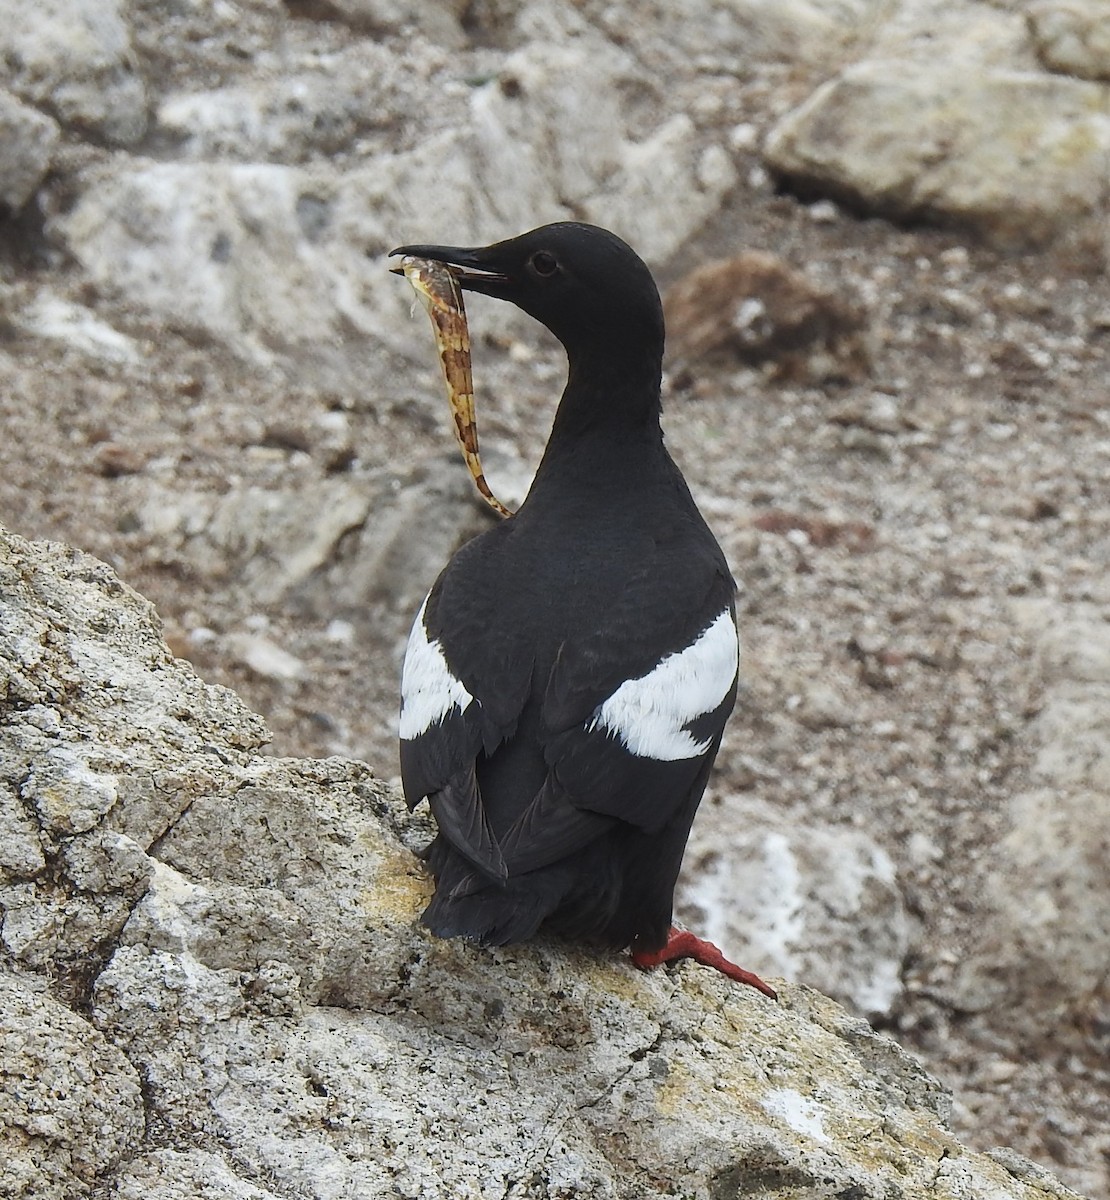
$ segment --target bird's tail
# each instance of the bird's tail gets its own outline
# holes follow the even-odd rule
[[[566,885],[551,872],[539,871],[504,881],[495,881],[475,871],[441,836],[429,848],[426,858],[436,879],[436,891],[420,920],[435,935],[442,938],[463,938],[491,946],[525,941],[533,936],[547,917],[557,908]]]

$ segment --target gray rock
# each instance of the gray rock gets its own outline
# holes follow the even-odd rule
[[[139,1074],[127,1057],[85,1019],[51,997],[40,980],[23,978],[0,968],[0,1195],[17,1200],[86,1195],[98,1180],[111,1173],[139,1146],[145,1130]]]
[[[286,682],[291,682],[304,677],[306,670],[304,662],[261,633],[244,631],[230,636],[226,641],[227,648],[233,656],[255,674],[268,679]]]
[[[759,974],[805,980],[868,1014],[883,1015],[891,1013],[902,993],[901,966],[910,950],[912,929],[890,857],[866,834],[855,829],[789,821],[767,804],[732,795],[702,809],[689,845],[677,896],[677,913],[688,926],[722,946],[731,958]]]
[[[410,0],[320,0],[319,9],[330,19],[338,19],[378,36],[419,32],[440,45],[459,47],[466,41],[459,21],[467,7],[465,0],[440,0],[433,2],[414,3]]]
[[[675,0],[652,14],[652,22],[638,21],[627,8],[600,0],[590,0],[581,6],[613,39],[636,46],[648,60],[659,55],[660,41],[675,59],[713,69],[735,70],[738,63],[780,61],[821,65],[839,60],[853,40],[872,27],[882,7],[871,0],[784,0],[770,5],[763,0],[734,0],[725,7],[703,0]]]
[[[260,746],[266,738],[263,724],[223,689],[207,687],[165,649],[155,612],[100,563],[59,546],[44,552],[50,570],[6,545],[0,568],[5,617],[0,632],[0,694],[26,716],[0,731],[0,773],[7,790],[0,826],[14,833],[0,870],[0,942],[14,961],[37,970],[64,963],[79,976],[107,940],[118,934],[154,871],[146,851],[209,784],[210,745],[218,728],[220,745]],[[176,747],[181,756],[172,772],[151,749],[152,738]],[[82,723],[91,714],[99,736],[91,740]],[[79,678],[84,709],[70,696]]]
[[[19,210],[33,195],[50,166],[53,152],[59,136],[58,126],[51,118],[20,102],[7,91],[0,90],[0,203],[13,211]]]
[[[890,5],[868,31],[869,37],[862,58],[905,61],[924,68],[943,63],[960,66],[970,71],[1001,69],[1033,70],[1038,66],[1021,13],[1004,6],[984,5],[971,0],[914,0],[916,2]]]
[[[186,327],[203,330],[254,357],[269,360],[268,341],[309,344],[329,339],[336,319],[335,281],[313,238],[308,238],[300,220],[306,198],[328,197],[335,183],[330,173],[269,164],[153,164],[136,159],[91,184],[58,228],[92,279],[127,298],[129,305],[147,309]]]
[[[364,611],[368,604],[388,600],[390,607],[411,617],[450,552],[467,536],[481,530],[489,521],[461,470],[442,470],[444,460],[436,457],[401,476],[391,472],[316,481],[295,492],[253,487],[230,489],[221,496],[200,492],[165,493],[142,507],[137,516],[142,526],[192,569],[237,591],[249,607],[283,606],[314,615]],[[419,540],[411,536],[415,527],[422,529]]]
[[[0,55],[10,70],[8,86],[22,98],[48,109],[64,125],[78,131],[87,131],[116,144],[130,145],[138,141],[146,130],[146,88],[136,71],[129,31],[117,0],[40,0],[30,6],[20,0],[0,0]]]
[[[649,261],[662,261],[717,208],[736,177],[730,159],[720,146],[699,147],[689,115],[678,113],[660,123],[646,138],[632,138],[622,97],[636,88],[650,92],[654,85],[630,56],[594,35],[557,45],[531,44],[506,58],[498,80],[476,91],[472,101],[473,133],[468,145],[478,180],[513,179],[513,188],[481,188],[479,204],[489,209],[481,228],[519,231],[538,223],[537,217],[552,219],[573,215],[610,226],[630,240]],[[551,211],[552,197],[558,197],[561,211]]]
[[[74,303],[44,290],[35,300],[12,315],[12,324],[33,337],[54,343],[56,347],[112,363],[139,363],[143,357],[141,345],[101,319],[88,307]]]
[[[1110,13],[1105,0],[1042,0],[1027,7],[1026,18],[1039,58],[1049,69],[1089,80],[1110,82]]]
[[[227,691],[206,686],[166,651],[149,606],[86,555],[3,535],[0,568],[7,602],[1,644],[7,700],[18,703],[4,729],[4,773],[9,782],[46,774],[59,745],[115,783],[115,802],[94,812],[94,828],[73,833],[57,813],[92,810],[85,799],[43,810],[10,786],[0,792],[0,808],[18,828],[31,821],[59,867],[44,878],[32,860],[7,863],[30,910],[84,900],[83,926],[97,934],[95,955],[27,955],[11,943],[0,1008],[0,1070],[18,1086],[4,1088],[2,1175],[6,1196],[58,1200],[98,1193],[122,1200],[172,1200],[204,1194],[256,1200],[272,1197],[589,1195],[594,1197],[803,1193],[815,1197],[901,1193],[1025,1200],[1070,1194],[1015,1156],[992,1158],[967,1152],[947,1130],[948,1095],[908,1054],[813,991],[785,984],[780,1004],[693,967],[640,975],[626,961],[545,942],[497,951],[433,939],[415,921],[429,891],[420,866],[396,837],[398,801],[363,765],[338,760],[294,761],[257,756],[262,727]],[[45,976],[91,1020],[45,996]],[[11,887],[1,895],[5,936],[13,912]]]
[[[1106,886],[1106,866],[1110,845],[1110,816],[1106,802],[1107,791],[1041,789],[1016,794],[1008,806],[1009,829],[997,846],[997,873],[985,898],[984,910],[991,913],[972,955],[959,967],[954,986],[954,1001],[965,1011],[993,1010],[995,1022],[1002,1025],[1004,1012],[1013,1012],[1027,1033],[1057,1031],[1077,1020],[1101,1023],[1110,1015],[1104,996],[1107,954],[1110,949],[1110,901]]]
[[[38,824],[21,806],[9,805],[0,810],[0,885],[22,878],[32,878],[45,870],[46,861],[38,834]]]
[[[818,188],[880,213],[961,223],[1006,247],[1046,241],[1101,213],[1110,151],[1110,98],[1102,87],[1075,79],[1002,69],[976,69],[935,61],[925,65],[907,61],[865,61],[853,65],[826,83],[776,125],[765,144],[766,160],[777,173],[809,189]]]
[[[1041,709],[1026,731],[1035,752],[1029,789],[1018,793],[1008,803],[1006,831],[994,850],[997,860],[983,904],[988,915],[973,953],[956,974],[953,994],[956,1004],[971,1012],[991,1008],[999,1022],[1010,1011],[1025,1030],[1054,1030],[1106,1020],[1105,976],[1110,954],[1110,894],[1106,885],[1110,843],[1110,625],[1098,606],[1032,601],[1015,606],[1019,622],[1038,633],[1037,670],[1046,688]]]
[[[411,353],[414,338],[409,317],[412,293],[386,270],[385,253],[409,234],[453,231],[465,242],[472,223],[460,213],[475,188],[474,163],[453,132],[405,153],[384,155],[370,168],[340,175],[330,166],[303,167],[266,163],[124,162],[89,181],[76,206],[53,226],[98,285],[157,317],[223,342],[248,358],[271,363],[276,349],[296,353],[303,363],[330,356],[340,334],[347,338],[339,369],[356,378],[362,365],[359,343]]]
[[[347,370],[353,341],[411,354],[410,293],[385,271],[384,255],[399,242],[431,239],[465,244],[505,237],[546,221],[576,216],[613,226],[653,262],[665,259],[717,209],[737,177],[724,147],[697,138],[691,117],[678,113],[639,137],[622,104],[625,93],[652,85],[633,59],[596,37],[564,46],[529,47],[506,57],[497,79],[461,91],[437,80],[451,121],[441,128],[442,116],[415,145],[370,156],[368,162],[341,171],[329,163],[302,167],[272,162],[164,162],[118,159],[86,177],[78,203],[52,226],[96,282],[133,305],[220,339],[250,357],[268,361],[276,350],[295,350],[300,358],[326,354],[340,336],[347,340]],[[283,129],[296,124],[302,158],[328,150],[330,123],[311,120],[326,108],[324,74],[318,70],[300,79],[269,80],[233,91],[169,98],[161,109],[162,135],[179,130],[186,152],[244,156],[271,152]],[[331,103],[350,115],[370,84],[363,78],[332,89]],[[304,91],[307,97],[295,120],[273,123],[267,114]],[[491,306],[490,328],[504,328],[515,318],[508,305]],[[513,187],[490,186],[490,180],[509,180]]]
[[[309,57],[300,70],[291,71],[285,61],[256,63],[253,70],[222,86],[171,91],[159,99],[150,134],[176,158],[293,164],[355,153],[361,158],[391,148],[396,125],[425,108],[429,91],[438,89],[445,114],[465,113],[467,88],[437,78],[447,56],[429,48],[422,60],[400,55],[387,43],[363,38],[346,48]]]
[[[238,1174],[234,1165],[219,1155],[200,1150],[157,1149],[135,1157],[126,1163],[115,1178],[112,1194],[112,1200],[184,1200],[213,1197],[222,1200],[280,1200],[277,1193],[248,1181]]]

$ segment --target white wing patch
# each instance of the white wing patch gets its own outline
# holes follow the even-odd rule
[[[465,709],[473,698],[462,683],[451,674],[439,640],[429,640],[424,622],[427,600],[426,598],[411,628],[402,673],[401,693],[402,699],[399,723],[399,737],[404,740],[413,740],[425,732],[429,727],[445,718],[453,708]]]
[[[691,645],[662,659],[653,669],[640,678],[626,681],[596,710],[587,728],[591,731],[601,728],[615,735],[631,754],[666,762],[697,757],[709,750],[711,740],[696,741],[684,727],[700,716],[713,711],[723,702],[737,675],[739,660],[739,642],[731,613],[725,609]]]

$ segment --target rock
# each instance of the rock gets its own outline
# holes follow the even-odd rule
[[[991,1010],[998,1023],[1009,1013],[1028,1035],[1037,1030],[1061,1039],[1071,1035],[1090,1046],[1093,1029],[1110,1029],[1110,1001],[1106,989],[1106,964],[1110,959],[1110,899],[1106,887],[1106,864],[1110,856],[1110,627],[1097,606],[1029,601],[1014,606],[1019,622],[1038,636],[1036,671],[1046,687],[1041,710],[1026,730],[1034,752],[1030,789],[1016,793],[1007,806],[1007,829],[993,851],[997,860],[984,901],[987,914],[973,954],[962,964],[953,984],[954,1003],[968,1011]]]
[[[911,946],[911,925],[890,858],[869,836],[859,830],[786,820],[769,805],[732,795],[699,813],[680,880],[676,909],[686,925],[721,945],[729,956],[759,974],[806,980],[864,1012],[874,1015],[890,1014],[902,993],[901,968]]]
[[[433,230],[453,229],[452,242],[479,242],[507,236],[547,221],[572,218],[601,222],[626,237],[649,262],[660,262],[675,251],[718,207],[737,178],[730,158],[721,145],[699,146],[690,116],[679,113],[656,123],[647,136],[635,136],[625,98],[632,92],[655,97],[655,83],[631,56],[590,32],[564,43],[538,42],[505,57],[496,78],[473,89],[466,125],[383,162],[351,179],[355,192],[348,199],[378,221],[402,200],[390,238],[365,236],[366,243],[423,240]],[[489,186],[489,180],[510,180],[513,187]],[[588,76],[590,89],[580,86]]]
[[[65,548],[3,536],[5,723],[2,766],[9,781],[42,776],[59,749],[114,776],[115,802],[96,809],[93,828],[75,833],[7,787],[0,800],[8,827],[34,826],[58,867],[43,876],[33,855],[9,856],[0,902],[6,939],[15,901],[42,912],[81,899],[96,950],[77,963],[57,948],[31,957],[10,941],[0,1014],[0,1070],[20,1083],[4,1090],[4,1194],[27,1200],[67,1200],[92,1193],[158,1200],[212,1193],[250,1200],[351,1195],[514,1195],[526,1180],[549,1195],[710,1197],[787,1190],[825,1197],[905,1192],[1027,1200],[1070,1194],[1015,1155],[992,1158],[967,1152],[947,1131],[948,1094],[905,1052],[813,991],[787,984],[779,1004],[694,967],[641,975],[623,960],[544,942],[497,951],[433,939],[415,920],[429,893],[421,868],[397,836],[418,842],[422,823],[397,825],[401,804],[362,764],[260,757],[261,725],[226,691],[205,685],[166,651],[149,606],[94,560]],[[46,978],[78,1011],[45,996]]]
[[[912,4],[902,4],[886,10],[868,31],[870,36],[861,57],[878,60],[901,61],[924,67],[941,63],[956,64],[969,71],[1004,69],[1034,70],[1038,65],[1029,45],[1028,33],[1020,13],[1003,7],[967,2],[952,3],[948,0],[917,0]]]
[[[264,163],[126,163],[89,181],[73,210],[56,220],[54,228],[97,284],[139,309],[228,345],[246,357],[270,363],[276,351],[295,352],[302,364],[325,361],[352,387],[366,368],[365,347],[379,349],[383,343],[409,358],[415,341],[409,317],[412,293],[387,272],[384,255],[410,232],[468,240],[468,225],[445,195],[464,209],[475,186],[473,162],[454,132],[406,153],[382,155],[373,167],[339,176],[331,166],[301,167]],[[342,356],[333,351],[341,332],[346,340]]]
[[[1039,58],[1049,69],[1084,79],[1110,82],[1110,9],[1105,0],[1042,0],[1026,8],[1026,19]]]
[[[581,6],[598,26],[621,44],[631,43],[647,61],[659,56],[661,43],[675,59],[687,63],[697,62],[703,69],[734,70],[737,63],[775,61],[820,65],[837,61],[851,42],[874,23],[880,7],[871,0],[785,0],[771,5],[762,0],[734,0],[725,7],[702,0],[674,0],[654,14],[652,23],[635,20],[627,10],[602,0],[590,0]]]
[[[118,799],[117,780],[112,774],[91,770],[85,758],[64,745],[49,748],[38,766],[27,775],[20,789],[20,797],[33,806],[43,827],[53,833],[65,834],[84,833],[95,827],[103,816],[114,807]]]
[[[914,427],[913,418],[907,416],[897,398],[883,392],[874,392],[870,394],[855,395],[832,414],[830,419],[838,425],[859,427],[880,434],[895,435]]]
[[[1110,816],[1106,811],[1106,791],[1039,789],[1016,794],[1008,806],[1009,829],[996,848],[998,874],[985,899],[994,912],[971,957],[960,967],[954,987],[954,1002],[966,1012],[992,1010],[997,1024],[1002,1024],[1001,1010],[1010,1010],[1031,1036],[1036,1030],[1063,1038],[1079,1035],[1088,1046],[1107,1041],[1089,1030],[1109,1028],[1110,1004],[1105,991],[1105,963],[1110,940],[1110,901],[1106,896],[1105,867],[1110,849]]]
[[[58,126],[51,118],[20,102],[7,91],[0,90],[0,204],[16,212],[31,198],[50,166],[53,152],[59,136]]]
[[[153,609],[128,589],[102,564],[62,547],[47,547],[29,555],[6,541],[0,567],[5,619],[0,636],[0,699],[26,716],[17,724],[7,724],[0,739],[0,774],[8,785],[1,827],[15,832],[0,869],[0,942],[14,961],[36,970],[71,971],[75,981],[84,977],[106,940],[117,935],[154,871],[146,851],[209,784],[210,745],[218,728],[220,745],[258,747],[267,738],[263,725],[223,689],[206,687],[165,649]],[[151,755],[151,738],[176,747],[178,772],[163,773],[161,758]],[[82,733],[85,708],[95,714],[96,740]],[[81,700],[72,697],[75,680],[81,680]]]
[[[85,1019],[50,997],[41,980],[20,977],[0,968],[0,1196],[46,1200],[86,1194],[98,1180],[111,1173],[138,1148],[144,1134],[144,1115],[139,1074],[123,1053]]]
[[[131,1159],[116,1176],[112,1200],[195,1200],[199,1197],[218,1197],[222,1200],[279,1200],[277,1193],[242,1179],[232,1164],[218,1155],[199,1150],[158,1149]]]
[[[857,721],[857,713],[842,689],[821,680],[808,681],[797,697],[797,704],[792,710],[795,717],[804,727],[813,731],[835,728],[849,728]]]
[[[666,292],[664,306],[671,354],[677,359],[696,362],[708,356],[727,357],[750,363],[773,362],[783,374],[819,381],[835,376],[854,379],[867,370],[868,358],[864,315],[860,307],[810,283],[806,277],[773,253],[749,249],[724,261],[707,263],[691,271]]]
[[[290,683],[301,678],[307,673],[304,662],[269,638],[259,633],[242,632],[227,639],[228,649],[233,656],[256,674],[264,678]]]
[[[113,160],[87,175],[73,210],[57,217],[52,227],[97,283],[137,307],[226,342],[245,355],[269,362],[275,351],[294,350],[302,363],[323,356],[341,372],[358,373],[356,333],[372,351],[385,346],[411,357],[410,293],[386,271],[384,255],[400,242],[432,239],[466,244],[510,236],[542,222],[575,216],[613,226],[655,263],[672,254],[719,206],[737,177],[724,147],[700,143],[689,115],[675,114],[643,137],[634,136],[622,100],[627,92],[652,86],[634,60],[596,37],[566,46],[530,46],[505,58],[497,78],[461,92],[436,79],[419,101],[427,107],[436,88],[451,120],[410,147],[369,156],[369,163],[341,170],[328,161],[302,167],[275,162]],[[336,88],[325,72],[166,101],[160,112],[160,133],[197,156],[277,154],[285,129],[293,129],[293,158],[315,158],[336,145],[332,127],[339,121],[341,141],[357,130],[374,87],[362,62],[355,78]],[[507,305],[492,305],[488,322],[495,330],[521,318]],[[512,179],[513,187],[489,187],[490,180]]]
[[[18,806],[6,806],[0,813],[0,883],[6,883],[13,879],[34,877],[46,869],[46,860],[39,840],[37,823]]]
[[[671,255],[716,211],[737,178],[731,159],[723,148],[714,144],[699,150],[692,119],[681,113],[667,121],[647,140],[622,146],[620,170],[602,191],[583,200],[583,214],[595,223],[610,222],[620,229],[648,260],[659,262]]]
[[[389,599],[391,609],[405,615],[406,626],[443,564],[460,541],[485,527],[490,519],[461,470],[442,470],[444,462],[438,455],[400,476],[385,470],[369,476],[318,480],[293,493],[256,487],[231,489],[221,496],[199,491],[160,495],[138,511],[140,527],[156,537],[191,570],[222,581],[255,607],[284,606],[302,614],[333,615],[339,610],[364,615],[367,605]],[[422,537],[414,540],[411,529],[419,527]]]
[[[823,85],[774,127],[764,147],[768,165],[793,186],[806,192],[825,192],[867,211],[905,218],[941,220],[969,227],[1000,246],[1027,246],[1045,242],[1100,213],[1110,145],[1110,103],[1104,88],[1079,80],[1011,70],[887,61],[866,61],[854,64]]]
[[[265,342],[312,343],[329,337],[335,316],[334,281],[321,261],[317,235],[307,236],[299,218],[307,199],[330,194],[332,183],[328,176],[277,165],[149,163],[138,161],[86,188],[74,209],[57,226],[91,277],[101,285],[126,297],[130,305],[148,309],[188,328],[199,328],[257,358],[270,358]]]
[[[330,559],[340,538],[367,518],[370,500],[344,481],[321,481],[312,491],[310,504],[304,506],[299,498],[265,488],[234,489],[219,497],[200,492],[155,497],[136,514],[140,527],[163,540],[194,569],[211,578],[225,578],[262,604],[275,602],[304,581]],[[283,554],[275,553],[280,544]]]
[[[28,334],[63,346],[67,349],[86,356],[114,363],[140,363],[143,357],[139,344],[101,319],[88,307],[76,304],[48,292],[44,292],[14,316],[13,324]]]
[[[434,3],[413,3],[409,0],[310,0],[307,6],[312,12],[331,20],[339,20],[379,37],[404,33],[411,36],[414,31],[418,31],[439,45],[461,47],[465,41],[460,21],[468,6],[461,0],[440,0]]]
[[[294,72],[283,61],[260,65],[223,86],[170,91],[158,101],[150,134],[176,158],[295,164],[348,155],[356,148],[360,156],[391,149],[390,130],[424,105],[447,56],[428,46],[420,59],[400,55],[387,43],[361,37],[349,47],[311,56]],[[438,85],[450,113],[465,111],[465,89]]]
[[[146,90],[136,69],[128,30],[118,0],[43,0],[29,7],[20,0],[0,0],[0,56],[9,68],[8,86],[20,97],[51,112],[65,126],[120,145],[134,145],[146,130]]]

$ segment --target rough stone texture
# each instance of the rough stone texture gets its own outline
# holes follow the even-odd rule
[[[146,129],[146,88],[135,69],[126,18],[117,0],[39,0],[29,5],[20,0],[0,0],[0,54],[9,70],[7,84],[17,94],[50,112],[64,125],[116,144],[129,145],[140,139]]]
[[[1104,0],[1045,0],[1027,7],[1026,17],[1039,59],[1052,70],[1086,79],[1110,82],[1110,5]]]
[[[58,125],[47,116],[15,99],[10,93],[0,89],[0,204],[17,211],[31,198],[50,165],[52,154],[58,138]]]
[[[97,316],[90,308],[44,290],[10,316],[12,326],[20,332],[47,343],[77,351],[91,360],[101,360],[107,363],[137,365],[143,360],[140,349],[133,340]]]
[[[1110,898],[1106,869],[1110,853],[1110,693],[1110,624],[1099,609],[1079,604],[1064,615],[1036,602],[1019,606],[1018,619],[1039,632],[1036,665],[1045,689],[1041,708],[1030,728],[1035,754],[1029,790],[1017,793],[1008,804],[1007,831],[997,847],[998,867],[986,899],[994,911],[974,952],[955,979],[954,1000],[962,1008],[971,1012],[1011,1007],[1029,1011],[1029,1033],[1047,1034],[1066,1022],[1078,1022],[1090,1039],[1110,1051],[1110,979]],[[1023,880],[1020,893],[1005,884],[1014,877]]]
[[[1078,80],[1002,70],[970,72],[960,65],[946,70],[903,62],[875,61],[854,64],[822,87],[776,126],[765,145],[768,163],[797,186],[825,190],[871,209],[897,216],[953,220],[974,228],[1002,246],[1042,242],[1064,231],[1079,218],[1096,215],[1105,199],[1105,183],[1110,165],[1110,101],[1104,88]]]
[[[414,83],[426,84],[442,66],[446,56],[429,48],[422,64],[398,56],[388,43],[359,39],[351,45],[329,52],[305,56],[296,71],[281,70],[281,63],[262,59],[248,78],[237,76],[223,86],[201,89],[191,86],[173,90],[161,98],[153,116],[152,137],[176,158],[298,164],[330,157],[343,159],[357,145],[386,149],[391,146],[390,132],[404,117]],[[453,111],[467,91],[455,87],[449,108]]]
[[[868,362],[866,317],[858,305],[811,284],[804,275],[778,257],[765,251],[750,250],[721,262],[708,263],[687,274],[668,290],[663,302],[671,357],[691,369],[715,356],[757,364],[770,363],[783,374],[819,381],[835,378],[856,378],[866,373]]]
[[[318,0],[315,11],[321,15],[346,22],[373,35],[402,34],[410,37],[415,31],[434,40],[437,44],[454,47],[461,46],[465,40],[460,20],[467,6],[464,0],[441,0],[416,4],[406,0]]]
[[[698,146],[691,117],[678,112],[645,137],[634,137],[623,110],[622,93],[652,86],[640,68],[625,54],[575,45],[524,49],[506,58],[499,76],[462,94],[437,79],[455,123],[411,148],[384,155],[369,169],[336,170],[334,166],[295,167],[276,163],[160,163],[113,161],[56,228],[98,283],[177,322],[199,327],[262,358],[274,344],[307,349],[353,329],[364,337],[398,346],[409,338],[406,296],[373,260],[401,241],[424,237],[434,226],[461,244],[490,239],[505,230],[575,215],[619,228],[651,259],[662,260],[703,224],[736,180],[734,165],[721,145]],[[266,120],[275,107],[293,110],[301,132],[310,121],[354,129],[343,117],[365,94],[355,79],[335,92],[326,73],[315,72],[304,87],[269,80],[262,91],[175,98],[161,112],[163,133],[194,147],[247,157],[281,143],[281,126]],[[512,187],[489,187],[490,179],[515,181]]]
[[[911,925],[890,857],[865,832],[791,822],[767,805],[730,795],[699,818],[689,845],[676,899],[678,916],[755,973],[803,979],[875,1017],[889,1016],[901,1002],[903,962],[911,946]]]
[[[334,306],[331,276],[320,259],[318,226],[302,227],[307,202],[317,193],[329,194],[333,181],[296,168],[268,164],[214,165],[140,163],[137,168],[111,173],[100,187],[88,190],[65,224],[66,236],[94,279],[147,308],[155,309],[177,323],[230,337],[265,358],[267,341],[319,342],[331,335]]]
[[[370,603],[384,602],[407,620],[419,606],[435,574],[457,544],[485,528],[490,518],[467,482],[449,469],[454,460],[445,459],[402,474],[389,471],[355,485],[346,478],[328,479],[295,495],[264,488],[233,489],[221,496],[203,492],[154,495],[135,518],[181,564],[206,576],[223,578],[250,605],[289,604],[305,614],[324,615],[337,609],[358,614]],[[422,530],[419,540],[411,537],[414,526]]]
[[[415,922],[429,889],[416,860],[398,839],[390,791],[358,763],[259,758],[260,723],[225,690],[204,685],[163,646],[151,607],[98,562],[59,545],[30,543],[2,534],[5,820],[32,828],[53,868],[44,873],[32,854],[5,864],[2,931],[9,962],[0,970],[0,1068],[13,1083],[4,1089],[3,1195],[47,1200],[96,1195],[162,1200],[187,1195],[334,1197],[346,1195],[615,1196],[857,1195],[903,1193],[1024,1200],[1074,1195],[1013,1153],[998,1159],[965,1151],[945,1127],[950,1097],[906,1052],[810,989],[786,985],[779,1004],[696,968],[640,975],[628,963],[544,943],[495,953],[431,938]],[[55,925],[48,945],[43,927],[79,899],[85,936]],[[10,924],[31,915],[39,915],[39,937],[11,936]]]
[[[41,979],[13,974],[0,967],[0,1195],[38,1197],[86,1194],[90,1186],[116,1169],[139,1145],[145,1128],[139,1073],[125,1055],[85,1019],[50,997]]]
[[[165,649],[152,607],[131,594],[103,564],[61,548],[43,561],[7,553],[0,569],[4,605],[0,614],[0,634],[4,649],[3,700],[8,717],[0,747],[0,769],[7,786],[3,826],[14,835],[4,852],[0,882],[0,944],[13,960],[35,970],[68,973],[74,988],[84,987],[107,943],[119,934],[136,899],[146,890],[154,866],[145,854],[209,783],[210,743],[258,747],[266,736],[260,720],[247,712],[230,692],[205,685]],[[75,692],[82,695],[95,715],[96,738],[89,737],[74,711],[62,716]],[[152,745],[152,737],[180,752],[171,780]]]
[[[750,60],[806,63],[819,69],[837,63],[856,39],[870,35],[885,6],[872,0],[734,0],[727,6],[704,3],[700,0],[678,0],[657,6],[650,22],[642,20],[644,13],[602,0],[587,0],[579,6],[594,23],[620,44],[628,44],[649,61],[697,63],[702,69],[730,71],[736,63]],[[525,23],[530,12],[545,6],[525,4]]]
[[[923,68],[930,66],[943,74],[955,63],[971,71],[1002,69],[1033,70],[1038,65],[1019,6],[972,3],[948,3],[944,0],[915,0],[911,3],[896,3],[883,12],[883,19],[873,22],[855,47],[857,59],[899,60]]]

